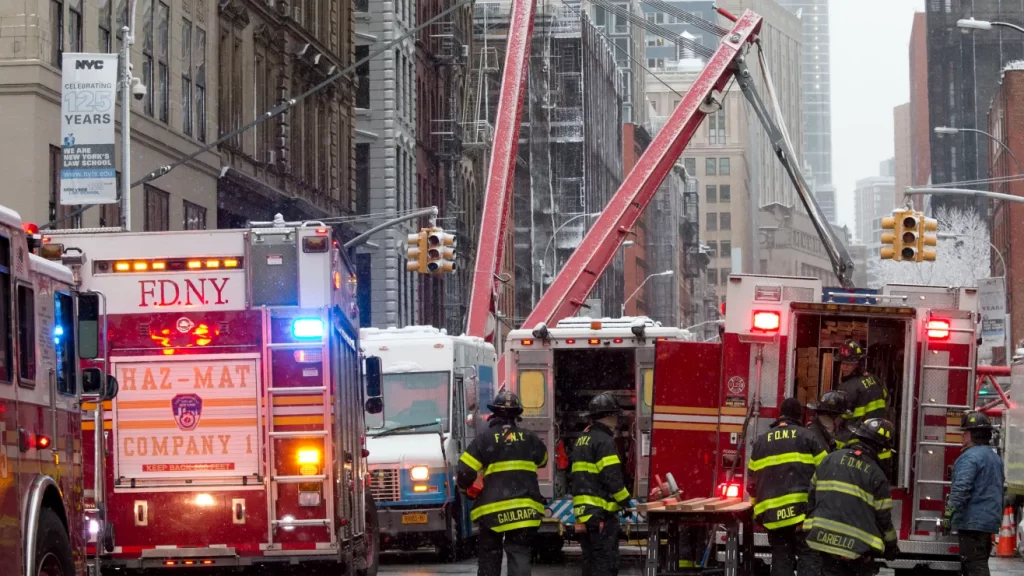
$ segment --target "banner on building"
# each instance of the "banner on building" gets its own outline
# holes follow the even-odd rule
[[[1006,337],[1006,298],[1004,277],[978,279],[979,311],[982,317],[982,344],[979,350],[979,363],[993,361],[992,349],[1004,346]]]
[[[118,59],[117,54],[64,53],[63,60],[61,120],[62,138],[62,156],[60,205],[99,204],[117,202],[117,188],[115,163],[115,104],[117,92],[117,77]]]

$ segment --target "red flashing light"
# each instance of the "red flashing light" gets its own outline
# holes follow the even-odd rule
[[[727,498],[737,498],[741,496],[740,483],[723,483],[719,484],[717,492],[720,497]]]
[[[531,339],[524,339],[520,341],[520,344],[524,346],[532,346],[533,344],[533,340]]]
[[[927,335],[929,339],[938,340],[944,340],[949,338],[950,330],[950,325],[948,321],[942,320],[929,320],[927,324]]]
[[[39,228],[37,224],[29,222],[22,222],[22,228],[25,233],[29,235],[35,235],[39,234]]]
[[[723,317],[726,313],[726,303],[723,301],[720,305],[720,313]]]
[[[328,233],[328,229],[326,228],[318,228],[314,231],[319,235],[327,235]]]
[[[45,449],[51,446],[51,439],[44,435],[37,435],[36,440],[36,444],[37,448],[41,449]]]
[[[565,340],[565,343],[569,345],[572,345],[576,343],[576,340],[572,338],[569,338]]]
[[[614,338],[612,343],[619,344],[623,343],[623,339],[621,338]]]
[[[767,311],[755,312],[753,316],[752,329],[757,331],[766,332],[774,332],[779,330],[781,321],[779,312]]]

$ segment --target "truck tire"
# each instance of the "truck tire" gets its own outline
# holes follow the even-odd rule
[[[40,511],[35,554],[35,565],[31,576],[75,576],[75,569],[72,554],[70,539],[66,529],[56,512],[49,508],[44,508]]]
[[[357,576],[377,576],[379,565],[380,543],[380,535],[378,514],[375,502],[368,490],[365,495],[365,528],[364,532],[365,546],[365,568],[356,570]]]

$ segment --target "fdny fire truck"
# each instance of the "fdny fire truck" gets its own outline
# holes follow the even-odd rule
[[[540,531],[543,537],[538,542],[546,553],[561,549],[565,539],[575,539],[573,507],[569,483],[569,448],[589,423],[586,413],[588,401],[598,393],[608,392],[617,399],[627,423],[616,438],[624,465],[625,484],[633,496],[632,506],[644,501],[648,493],[648,478],[655,348],[657,342],[684,342],[692,339],[686,329],[661,326],[648,318],[593,319],[584,317],[562,319],[553,329],[540,324],[532,330],[516,330],[508,333],[508,350],[511,355],[512,387],[519,395],[524,408],[522,426],[533,431],[546,442],[551,457],[547,466],[538,470],[541,492],[549,500]],[[633,513],[622,528],[626,538],[640,534],[643,527]]]
[[[782,400],[793,395],[806,402],[839,385],[838,348],[848,337],[859,341],[868,348],[866,366],[888,389],[889,418],[896,424],[895,450],[890,475],[894,505],[892,513],[899,540],[900,558],[887,564],[894,569],[959,570],[955,538],[942,536],[940,522],[949,485],[952,466],[960,452],[960,415],[974,406],[975,370],[978,330],[977,295],[975,288],[888,285],[875,294],[823,290],[820,280],[809,278],[732,275],[727,282],[727,309],[720,343],[658,343],[655,367],[651,474],[674,474],[685,497],[721,495],[746,498],[743,479],[754,440],[777,418]],[[756,548],[768,551],[765,533],[754,534]]]
[[[99,293],[77,293],[71,270],[33,254],[40,237],[34,224],[22,223],[19,214],[0,206],[0,555],[6,568],[19,575],[72,576],[85,574],[85,519],[83,513],[83,454],[79,404],[85,394],[111,397],[115,392],[97,368],[80,369],[80,359],[98,359],[102,307]]]
[[[107,519],[113,531],[107,564],[129,568],[231,566],[278,562],[340,562],[364,574],[377,572],[376,508],[367,487],[364,412],[380,412],[379,359],[367,359],[367,384],[363,388],[354,273],[327,226],[319,223],[287,223],[279,220],[248,229],[147,233],[85,231],[52,235],[51,241],[72,267],[82,288],[108,293],[109,358],[120,385],[119,397],[103,404],[102,430],[84,422],[86,449],[99,437],[111,456],[102,472]]]

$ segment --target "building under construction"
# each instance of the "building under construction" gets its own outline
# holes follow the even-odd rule
[[[511,257],[510,277],[504,277],[505,291],[499,297],[499,311],[506,323],[520,325],[591,225],[623,181],[622,89],[612,47],[601,37],[577,3],[558,0],[537,0],[528,82],[522,116],[512,210],[511,243],[505,244]],[[490,138],[499,98],[499,67],[504,61],[511,1],[477,1],[474,16],[474,54],[468,81],[469,97],[464,133],[467,145],[484,144]],[[580,313],[591,315],[617,315],[623,300],[623,258],[620,251],[590,296],[589,307]]]

